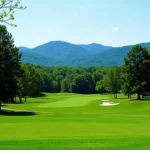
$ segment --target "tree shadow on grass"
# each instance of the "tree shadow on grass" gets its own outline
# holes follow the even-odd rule
[[[119,98],[118,96],[118,99],[129,100],[129,98]]]
[[[141,101],[150,101],[150,97],[148,98],[149,97],[141,99]]]
[[[47,95],[43,93],[39,93],[41,94],[37,97],[45,97]]]
[[[0,112],[0,116],[31,116],[38,115],[34,112],[24,111],[13,111],[3,110]]]
[[[140,101],[136,99],[137,98],[133,99],[135,98],[131,99],[128,101]]]
[[[46,97],[38,97],[41,99],[50,99],[52,98]]]
[[[130,99],[130,101],[150,101],[150,97],[144,97],[146,98],[142,98],[139,100],[135,98],[136,99]]]
[[[34,103],[41,104],[42,103],[46,103],[44,102],[31,102]]]

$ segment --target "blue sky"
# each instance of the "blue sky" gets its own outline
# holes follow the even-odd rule
[[[22,4],[27,6],[27,9],[22,11],[17,11],[15,15],[15,22],[19,27],[15,28],[7,26],[10,33],[11,32],[15,40],[16,45],[19,46],[34,47],[41,44],[51,41],[56,41],[58,40],[65,41],[77,44],[98,43],[105,45],[116,46],[121,46],[134,44],[144,42],[150,42],[150,10],[149,8],[150,4],[150,0],[20,0]]]

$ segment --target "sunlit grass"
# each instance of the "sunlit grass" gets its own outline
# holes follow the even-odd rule
[[[101,95],[97,94],[91,95],[71,94],[65,93],[63,94],[47,94],[43,97],[35,98],[28,98],[27,103],[23,104],[9,104],[3,107],[8,109],[21,110],[35,112],[35,114],[31,115],[23,115],[19,112],[12,116],[7,113],[1,116],[0,117],[0,149],[4,150],[19,149],[65,149],[82,149],[123,150],[129,149],[130,150],[146,150],[150,149],[150,127],[150,100],[138,101],[127,99],[127,97],[123,95],[119,95],[117,100],[113,100],[113,96],[109,95]],[[102,107],[99,105],[102,99],[108,99],[115,102],[119,102],[121,105],[106,107]]]

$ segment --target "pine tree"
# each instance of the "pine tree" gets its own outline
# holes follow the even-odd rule
[[[21,59],[21,53],[19,53],[19,49],[14,45],[14,40],[12,36],[7,30],[5,26],[1,25],[0,26],[0,105],[2,101],[6,102],[10,101],[14,101],[13,100],[17,93],[18,89],[17,83],[19,75],[20,77],[22,73],[21,68],[20,57]],[[0,112],[1,110],[1,104],[0,106]]]

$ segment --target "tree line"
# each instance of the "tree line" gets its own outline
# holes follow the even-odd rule
[[[26,102],[27,97],[33,97],[40,96],[41,92],[66,92],[87,94],[100,93],[110,93],[114,94],[114,98],[117,98],[117,94],[120,92],[126,93],[129,97],[133,94],[137,94],[137,99],[140,99],[145,96],[150,93],[150,56],[146,48],[139,45],[134,46],[128,53],[126,58],[124,60],[125,63],[124,66],[116,67],[107,67],[101,66],[97,67],[95,66],[91,67],[87,67],[71,68],[63,66],[57,67],[48,67],[37,65],[28,64],[24,64],[20,63],[21,55],[18,48],[14,44],[14,40],[11,34],[8,32],[6,27],[0,24],[0,88],[0,102],[15,102],[16,95],[22,103],[22,98],[24,98]]]
[[[63,66],[57,67],[46,67],[38,65],[24,64],[23,63],[22,67],[26,75],[21,78],[20,84],[24,90],[29,90],[29,92],[22,92],[24,93],[28,93],[27,96],[37,96],[42,92],[49,92],[53,93],[58,92],[70,92],[75,93],[90,94],[95,93],[97,92],[95,88],[98,81],[100,81],[105,75],[108,69],[108,67],[98,67],[78,68],[71,68]],[[30,88],[33,86],[35,88]],[[32,90],[36,92],[31,92]]]

